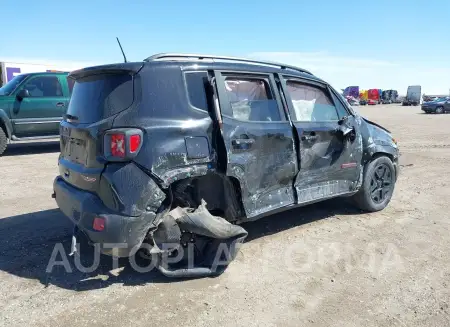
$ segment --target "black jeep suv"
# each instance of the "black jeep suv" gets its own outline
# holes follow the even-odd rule
[[[357,206],[369,212],[384,209],[390,201],[398,174],[398,148],[389,131],[354,112],[341,95],[327,83],[303,69],[282,64],[239,58],[175,54],[159,54],[138,62],[91,67],[75,71],[68,76],[74,80],[74,87],[67,113],[60,125],[61,152],[58,165],[60,174],[54,181],[54,197],[59,207],[75,224],[72,250],[76,250],[76,236],[82,233],[93,243],[99,244],[103,253],[116,256],[130,256],[138,250],[156,259],[156,267],[167,276],[194,276],[216,274],[224,270],[247,235],[240,223],[253,220],[285,210],[336,197],[350,197]],[[223,244],[229,251],[227,259],[216,254]],[[182,251],[191,245],[193,259]]]

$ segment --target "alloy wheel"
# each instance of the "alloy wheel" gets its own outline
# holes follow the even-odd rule
[[[374,171],[373,175],[371,179],[370,187],[370,191],[371,199],[377,204],[382,203],[388,196],[392,190],[393,182],[392,177],[392,173],[390,167],[385,164],[380,164]]]

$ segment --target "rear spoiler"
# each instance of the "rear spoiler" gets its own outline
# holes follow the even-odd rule
[[[101,74],[128,73],[135,74],[139,72],[145,64],[142,62],[134,62],[132,63],[124,63],[114,64],[95,66],[88,67],[72,71],[68,76],[68,77],[76,80],[82,78],[89,76]]]

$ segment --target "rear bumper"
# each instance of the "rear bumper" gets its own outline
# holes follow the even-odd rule
[[[144,213],[139,216],[125,216],[112,211],[104,205],[98,196],[92,193],[78,189],[68,183],[59,175],[54,181],[54,197],[60,210],[87,236],[91,243],[99,245],[100,249],[103,254],[112,255],[120,257],[124,257],[128,256],[141,245],[148,230],[152,225],[156,216],[155,212],[149,211]],[[103,231],[97,231],[93,229],[93,221],[95,217],[101,217],[105,219],[105,227]]]

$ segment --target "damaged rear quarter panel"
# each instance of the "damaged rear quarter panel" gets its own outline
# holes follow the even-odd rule
[[[118,163],[108,165],[102,175],[100,185],[101,185],[99,195],[104,203],[111,209],[126,216],[141,216],[147,211],[156,212],[166,197],[164,193],[158,186],[153,179],[149,176],[133,163],[125,164]]]
[[[146,65],[141,72],[146,78],[142,78],[142,102],[135,110],[124,112],[117,116],[114,123],[115,126],[136,126],[144,130],[143,146],[134,161],[140,166],[153,174],[159,181],[162,187],[166,188],[174,181],[189,177],[205,175],[209,170],[214,168],[216,164],[216,154],[212,144],[213,122],[208,112],[192,107],[189,103],[186,89],[179,86],[184,84],[183,74],[179,65],[175,63],[171,66],[166,63],[155,63],[151,65]]]

